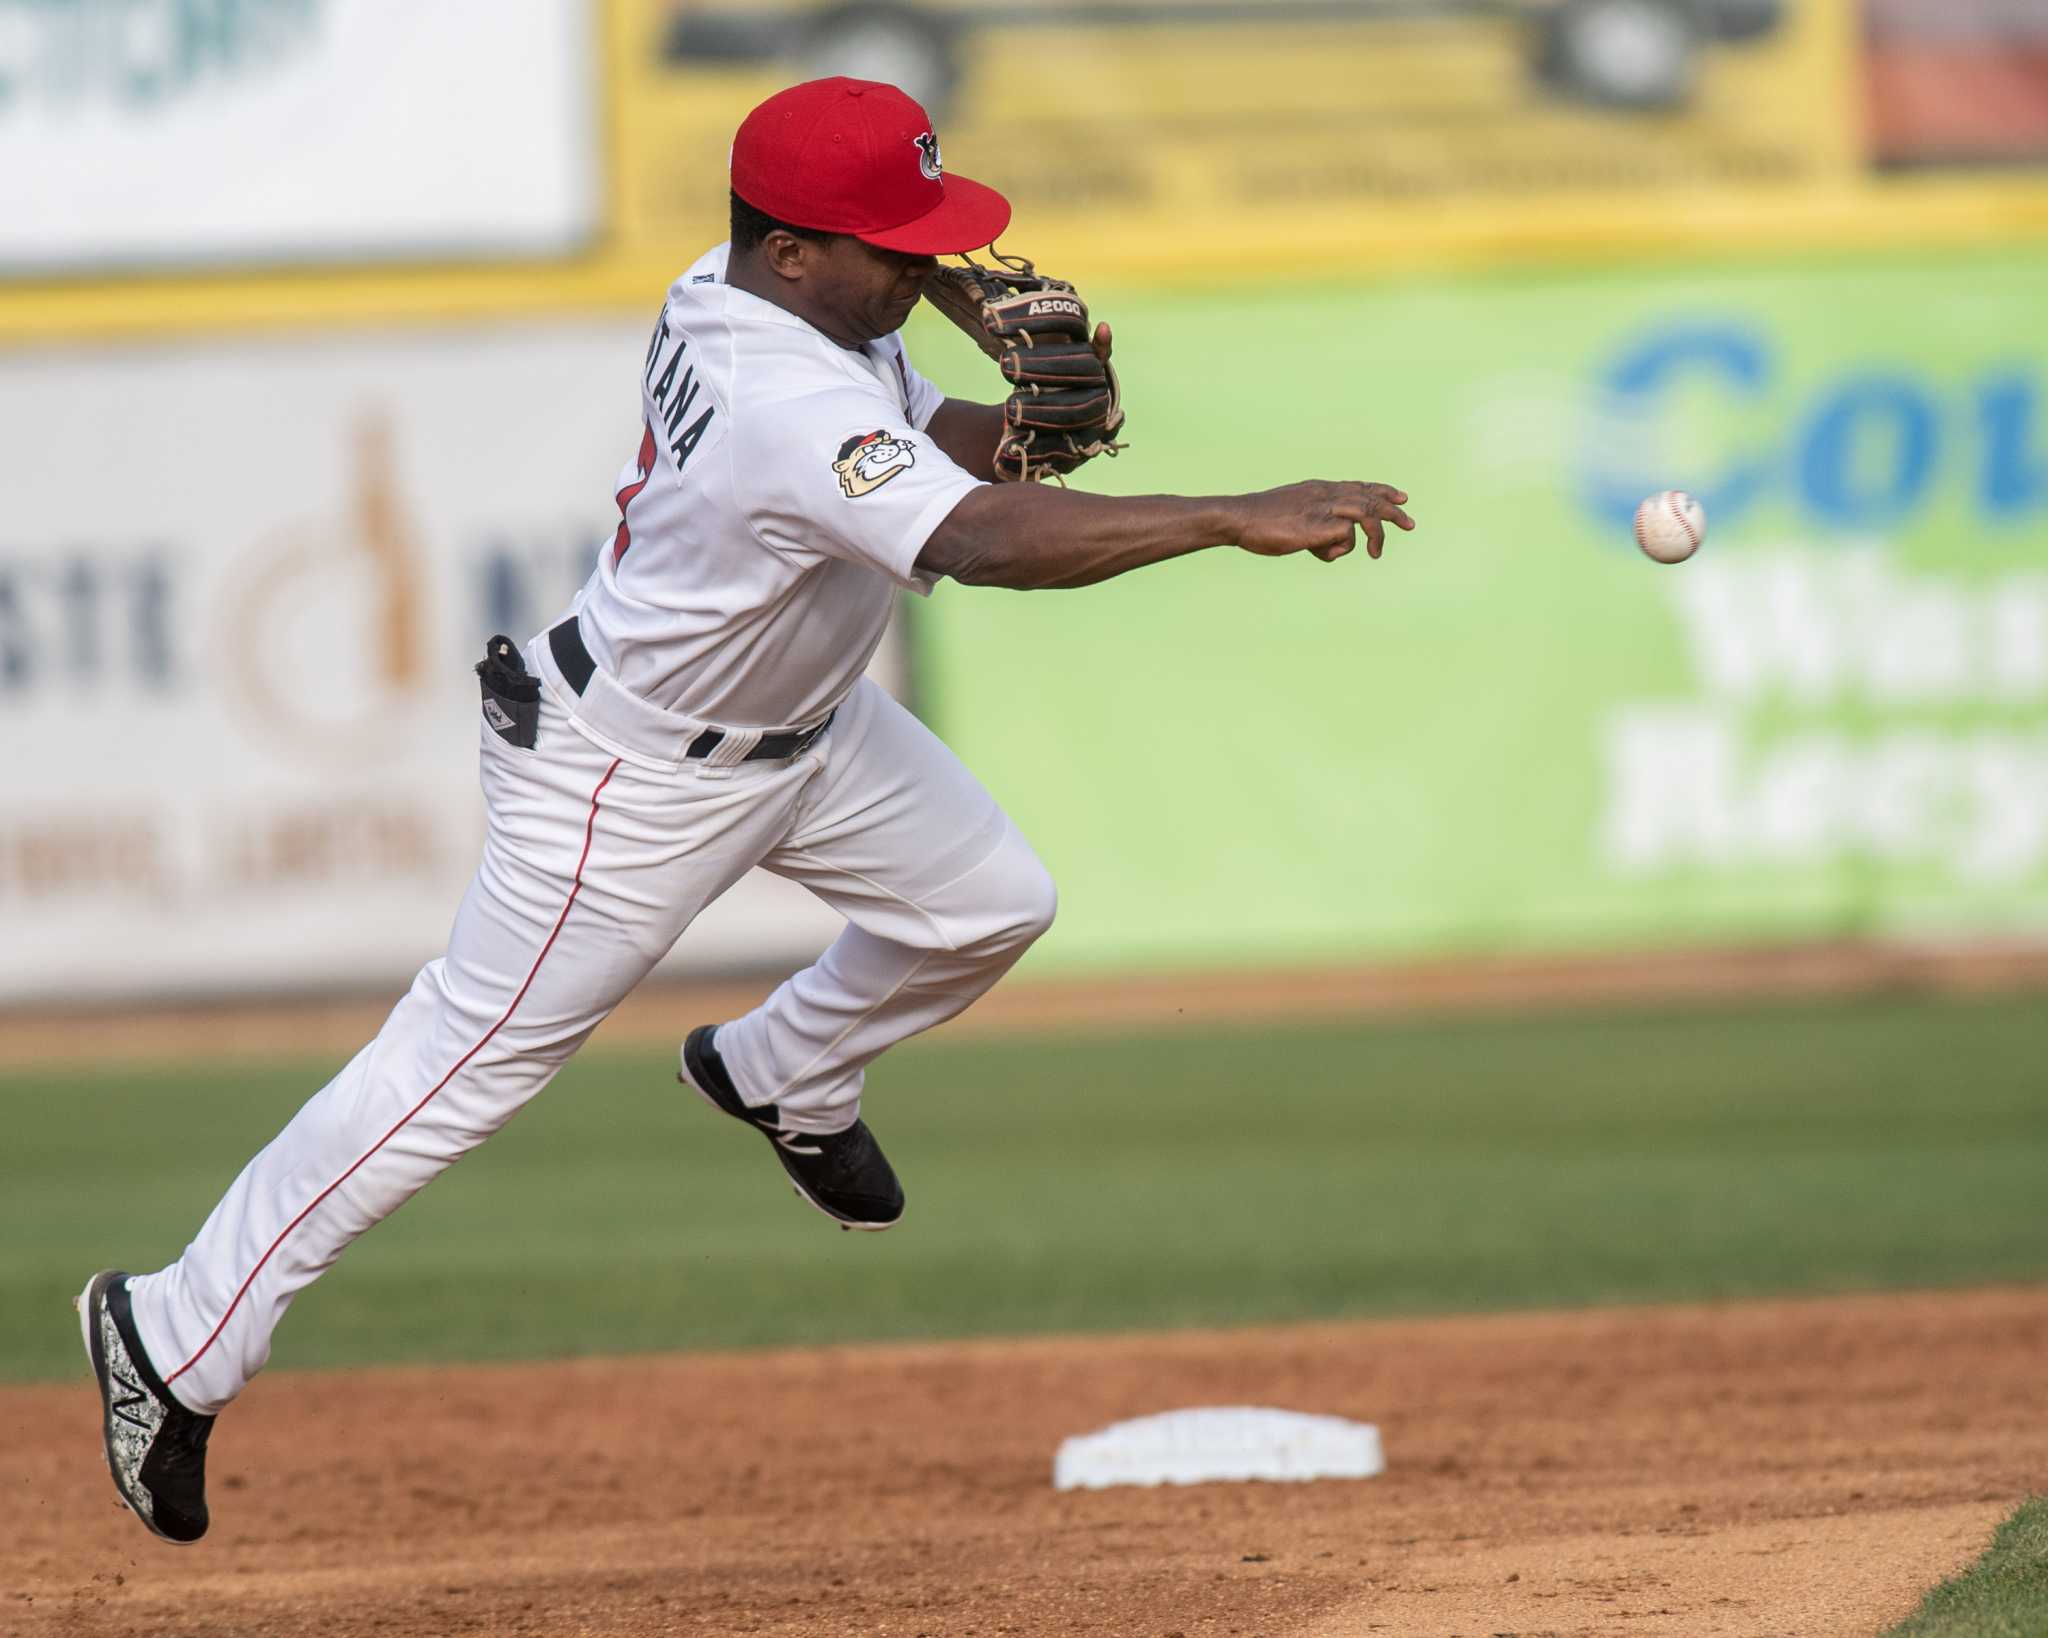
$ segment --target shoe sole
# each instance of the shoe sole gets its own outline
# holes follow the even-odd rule
[[[773,1136],[749,1122],[742,1120],[769,1142],[796,1197],[839,1226],[843,1231],[876,1233],[883,1232],[901,1222],[901,1215],[881,1223],[852,1220],[842,1216],[814,1197],[792,1173]],[[724,1118],[737,1119],[721,1102],[691,1077],[686,1063],[680,1063],[677,1078]]]
[[[82,1338],[89,1364],[102,1397],[102,1453],[118,1494],[143,1525],[159,1539],[177,1546],[194,1546],[197,1538],[189,1540],[168,1535],[159,1528],[122,1482],[113,1454],[112,1397],[108,1387],[104,1352],[94,1314],[97,1295],[118,1275],[115,1271],[103,1271],[94,1276],[72,1304],[79,1317]]]

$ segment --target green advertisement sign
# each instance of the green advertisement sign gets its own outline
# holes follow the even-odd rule
[[[1381,479],[1409,489],[1419,531],[1333,565],[1216,551],[1081,592],[1020,595],[947,586],[917,614],[927,709],[1030,835],[1063,887],[1062,911],[1041,962],[1218,964],[1827,937],[2040,934],[2048,921],[2048,262],[2017,254],[1259,291],[1096,303],[1117,328],[1133,448],[1087,474],[1102,489],[1214,494],[1315,476]],[[1711,533],[1690,563],[1662,568],[1635,551],[1628,521],[1638,498],[1671,486],[1704,499]],[[921,364],[955,392],[994,396],[952,337],[921,327],[911,338]]]

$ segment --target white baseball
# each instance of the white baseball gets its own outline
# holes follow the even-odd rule
[[[1676,564],[1691,557],[1705,538],[1706,518],[1703,507],[1694,497],[1683,491],[1671,490],[1652,495],[1641,502],[1633,518],[1636,543],[1648,557],[1662,564]]]

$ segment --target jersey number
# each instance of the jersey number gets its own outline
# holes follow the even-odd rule
[[[631,502],[644,490],[651,478],[657,458],[657,446],[651,423],[645,423],[642,439],[634,467],[635,477],[617,492],[616,499],[621,515],[611,546],[615,568],[631,544],[631,532],[627,513]]]

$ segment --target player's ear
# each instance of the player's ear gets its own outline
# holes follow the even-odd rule
[[[802,277],[809,252],[817,248],[787,231],[775,230],[768,233],[762,242],[762,251],[770,269],[780,277],[793,281]]]

